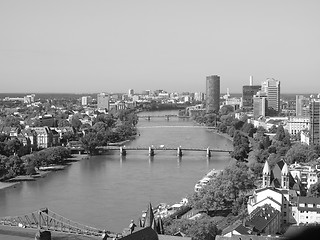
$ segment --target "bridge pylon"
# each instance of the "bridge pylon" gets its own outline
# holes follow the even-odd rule
[[[181,147],[180,145],[177,149],[177,156],[181,157],[182,156],[182,152]]]
[[[153,146],[149,147],[149,156],[154,156],[155,155]]]
[[[211,157],[211,152],[209,146],[206,151],[206,155],[207,157]]]

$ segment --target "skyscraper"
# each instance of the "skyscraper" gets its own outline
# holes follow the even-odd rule
[[[320,144],[320,99],[311,99],[310,104],[310,144]]]
[[[261,85],[261,91],[266,93],[267,94],[268,106],[269,108],[273,108],[276,112],[279,112],[280,110],[280,81],[272,78],[268,78],[268,79],[262,82]]]
[[[218,112],[220,108],[220,76],[216,75],[211,75],[213,76],[207,76],[206,79],[206,111],[207,113]]]
[[[258,93],[257,92],[261,90],[261,85],[253,85],[253,79],[251,75],[250,78],[250,85],[245,85],[243,86],[242,99],[242,106],[243,110],[248,111],[252,111],[253,109],[253,96]]]

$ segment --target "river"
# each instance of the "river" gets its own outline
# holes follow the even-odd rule
[[[0,217],[26,214],[45,207],[70,219],[91,226],[120,232],[129,225],[131,219],[137,220],[150,201],[154,207],[160,203],[174,204],[193,192],[195,183],[212,168],[222,169],[232,161],[228,153],[213,153],[209,160],[204,152],[184,152],[181,158],[177,157],[175,151],[156,151],[154,157],[149,157],[147,152],[141,151],[128,151],[126,157],[121,157],[116,150],[105,155],[95,156],[74,163],[63,171],[51,173],[46,177],[33,182],[24,182],[13,188],[0,190]],[[140,136],[125,145],[130,146],[157,146],[164,145],[168,147],[176,147],[180,146],[194,148],[230,148],[231,142],[223,137],[213,133],[204,128],[200,128],[190,120],[184,119],[172,118],[168,121],[164,118],[154,118],[149,121],[141,117],[137,126]],[[176,114],[176,111],[161,111],[161,112],[139,113],[145,115],[155,115]]]

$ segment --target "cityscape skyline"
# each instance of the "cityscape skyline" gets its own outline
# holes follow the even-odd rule
[[[106,1],[98,0],[93,3],[85,0],[44,2],[37,0],[23,1],[19,0],[15,1],[3,0],[0,4],[0,72],[1,92],[94,93],[103,91],[110,92],[123,92],[134,88],[136,93],[148,89],[164,89],[170,92],[181,92],[185,91],[205,92],[205,76],[216,74],[221,77],[221,93],[229,87],[231,93],[241,93],[242,86],[249,84],[249,75],[254,77],[254,84],[259,84],[268,78],[273,78],[282,82],[282,93],[309,93],[318,92],[320,71],[317,65],[320,59],[320,49],[319,45],[320,35],[317,24],[320,20],[317,10],[320,5],[319,1],[267,1],[259,2],[247,0],[241,1],[203,1],[199,2],[189,1],[152,1],[140,0],[132,2],[120,1]]]

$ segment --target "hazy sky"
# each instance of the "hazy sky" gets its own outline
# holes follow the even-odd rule
[[[320,0],[250,0],[207,0],[45,0],[0,0],[0,92],[72,92],[76,93],[111,92],[126,92],[130,87],[136,91],[162,89],[172,92],[192,91],[191,92],[205,91],[205,79],[207,75],[221,75],[221,93],[229,88],[231,93],[241,93],[243,85],[249,84],[249,76],[252,75],[256,84],[267,78],[274,78],[281,81],[281,92],[298,93],[320,92]]]

